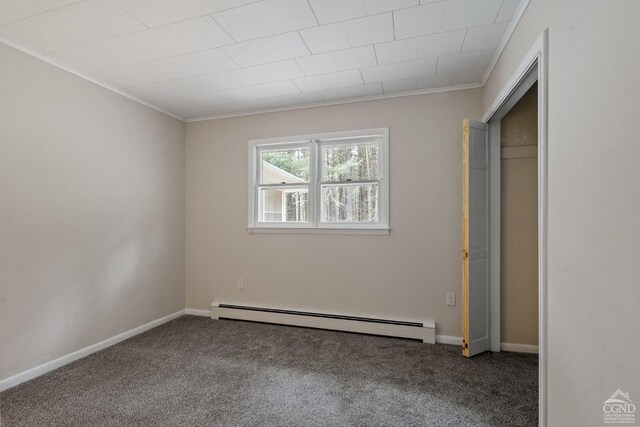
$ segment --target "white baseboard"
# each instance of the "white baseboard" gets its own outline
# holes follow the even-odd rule
[[[213,315],[212,314],[211,310],[195,309],[191,308],[187,308],[186,310],[185,308],[185,314],[188,315],[201,316],[206,317],[210,317]]]
[[[8,378],[0,380],[0,392],[15,386],[23,382],[27,381],[51,371],[113,345],[165,323],[177,318],[185,314],[185,310],[181,310],[177,312],[153,321],[107,339],[79,350],[12,376]]]
[[[501,351],[515,352],[528,353],[538,354],[539,347],[535,345],[531,345],[512,343],[501,343]]]
[[[431,344],[435,344],[435,323],[430,321],[426,322],[412,322],[396,320],[387,320],[371,317],[361,317],[337,314],[301,311],[295,310],[220,304],[213,302],[212,307],[212,319],[224,318],[313,328],[407,338],[418,339]]]
[[[513,343],[501,343],[501,351],[514,352],[529,353],[538,354],[538,346],[532,345],[521,344]],[[462,345],[462,338],[460,337],[440,335],[436,335],[436,343],[445,344],[458,345]]]
[[[462,345],[462,339],[461,337],[451,336],[440,335],[436,335],[436,343],[444,344],[457,345]]]

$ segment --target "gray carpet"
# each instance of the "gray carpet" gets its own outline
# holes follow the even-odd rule
[[[124,425],[207,426],[438,426],[452,425],[497,426],[537,425],[537,356],[511,353],[489,353],[470,359],[462,358],[458,346],[428,345],[408,340],[254,323],[185,316],[4,392],[0,396],[1,426],[49,426],[53,425],[86,426]]]

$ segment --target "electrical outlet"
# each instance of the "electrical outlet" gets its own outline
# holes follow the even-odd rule
[[[238,281],[238,289],[244,289],[244,280],[243,278],[239,278]]]
[[[456,294],[453,292],[448,292],[446,295],[446,304],[449,306],[455,306],[456,304]]]

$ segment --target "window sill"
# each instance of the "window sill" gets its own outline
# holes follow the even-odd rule
[[[253,234],[331,234],[354,235],[390,235],[390,228],[312,228],[276,227],[247,227],[248,233]]]

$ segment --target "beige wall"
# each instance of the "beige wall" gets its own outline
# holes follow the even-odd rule
[[[0,44],[0,380],[177,311],[184,307],[184,124],[52,66]]]
[[[538,270],[537,189],[537,102],[537,85],[534,85],[501,121],[501,144],[502,148],[501,179],[501,342],[538,346]]]
[[[435,320],[438,334],[461,336],[461,306],[451,307],[445,305],[445,292],[452,291],[461,295],[461,122],[464,117],[480,117],[480,90],[476,89],[257,115],[187,124],[187,307],[207,310],[213,300],[265,306],[313,310],[401,319]],[[248,168],[248,139],[381,127],[390,127],[391,234],[387,236],[268,234],[251,235],[247,232]],[[237,280],[244,277],[244,290],[238,290]]]
[[[640,86],[638,82],[640,67],[640,2],[633,0],[602,1],[598,0],[532,0],[483,92],[483,106],[487,108],[541,32],[549,27],[548,168],[548,396],[547,398],[549,426],[603,425],[602,404],[619,387],[637,403],[640,399],[640,342],[637,338],[640,327],[640,243],[640,193],[638,189],[640,148],[636,123],[640,109]]]

